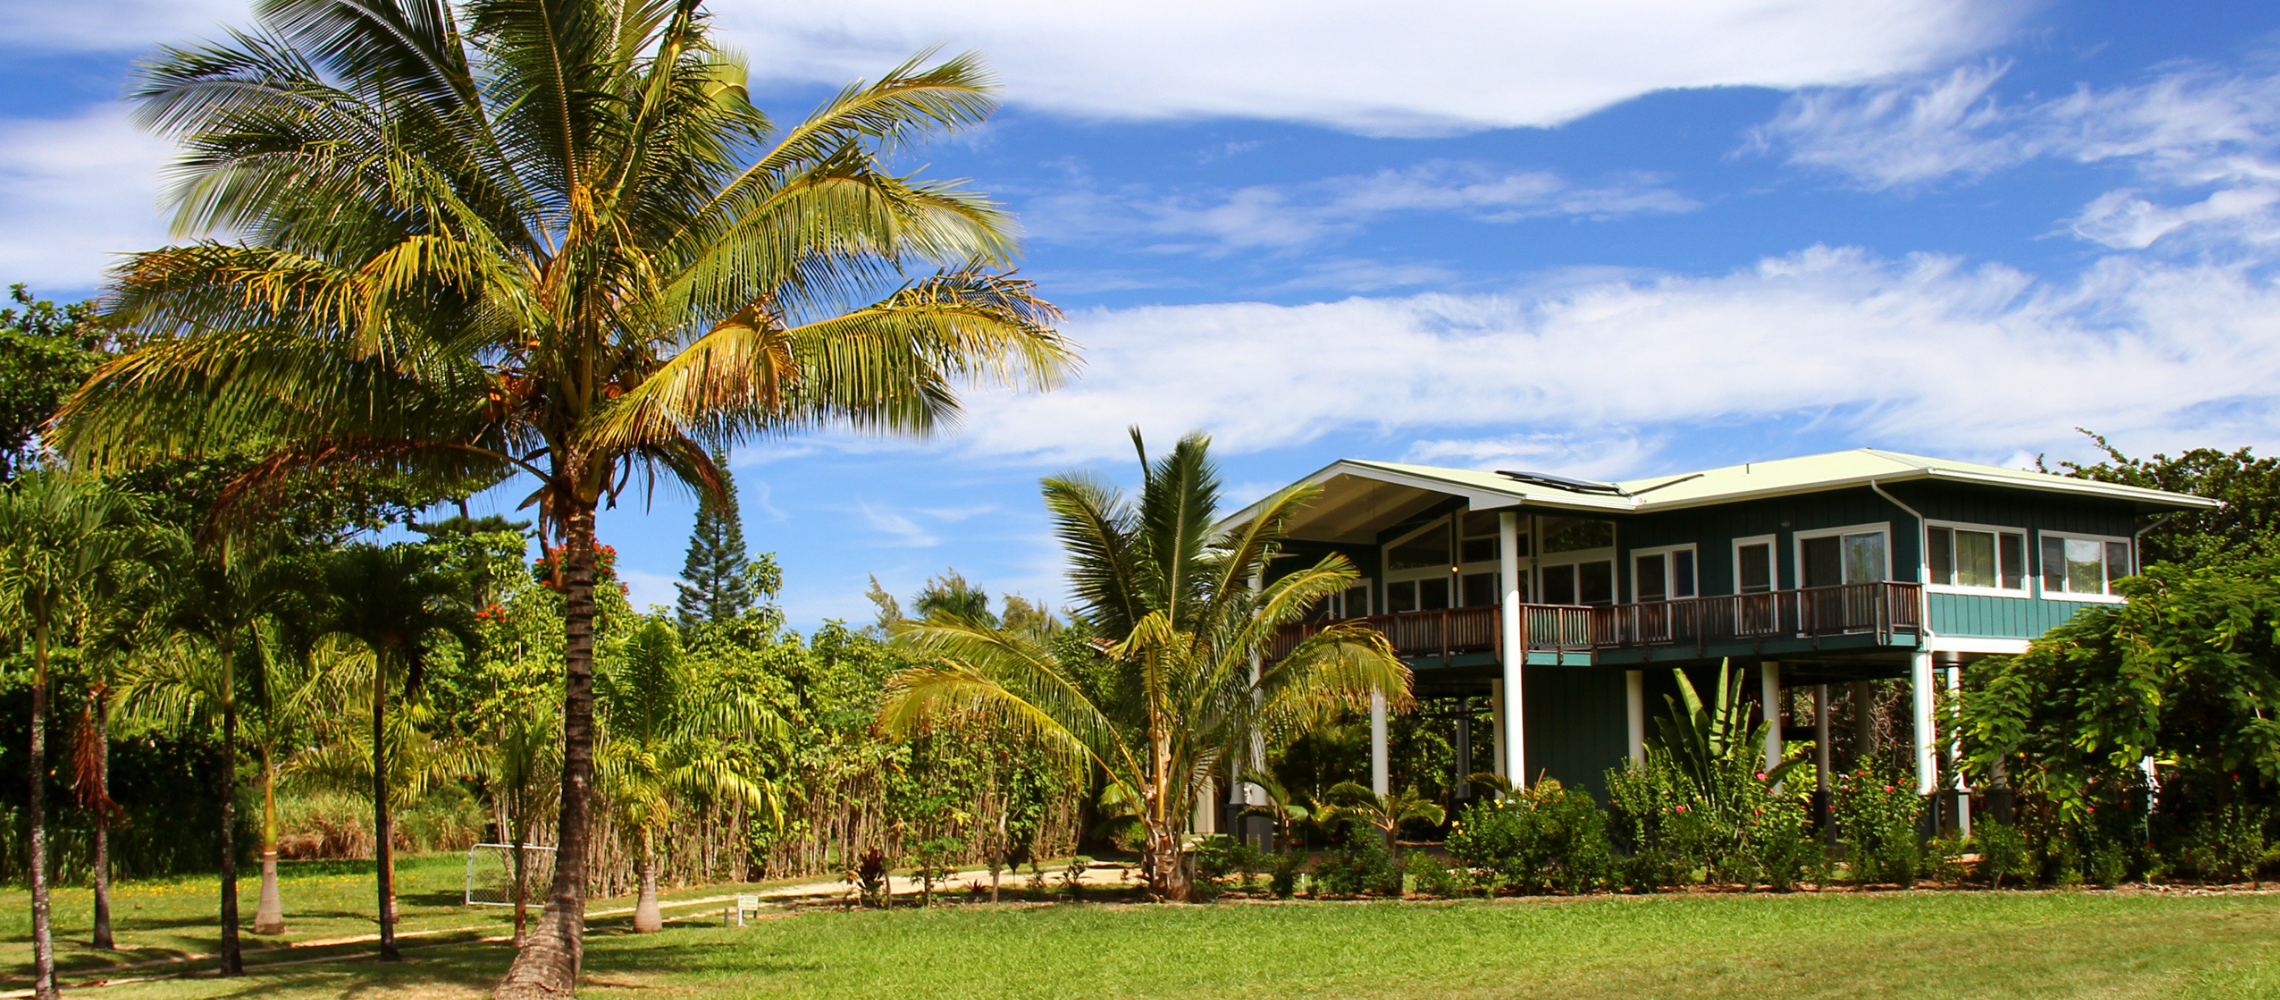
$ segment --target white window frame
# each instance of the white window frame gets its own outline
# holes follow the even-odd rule
[[[1669,564],[1667,557],[1681,551],[1694,553],[1691,595],[1684,598],[1666,595],[1664,601],[1698,598],[1702,596],[1700,583],[1701,577],[1699,548],[1695,543],[1682,544],[1634,549],[1625,556],[1630,561],[1629,572],[1629,603],[1635,604],[1640,603],[1638,595],[1637,562],[1639,558],[1661,555],[1666,557],[1666,568]]]
[[[2035,596],[2041,575],[2034,571],[2037,567],[2035,532],[2021,527],[1932,519],[1925,519],[1924,550],[1920,562],[1927,577],[1924,584],[1926,592],[1995,596],[2017,599],[2029,599]],[[1956,529],[1995,533],[1998,537],[1998,561],[2000,557],[2000,535],[2007,533],[2023,536],[2022,545],[2027,551],[2021,553],[2026,565],[2020,568],[2025,585],[2016,590],[1999,587],[1976,587],[1934,583],[1928,579],[1930,570],[1928,530],[1933,528]],[[1998,580],[2002,569],[1998,564]]]
[[[1804,589],[1803,570],[1805,564],[1802,555],[1802,546],[1805,541],[1824,537],[1879,533],[1885,536],[1884,555],[1884,582],[1893,581],[1893,555],[1894,541],[1890,521],[1797,531],[1792,534],[1793,564],[1796,568],[1795,589]]]
[[[1778,536],[1774,534],[1760,535],[1736,538],[1731,541],[1731,584],[1730,595],[1742,595],[1739,552],[1741,548],[1757,545],[1764,545],[1768,548],[1770,581],[1771,587],[1768,593],[1781,591],[1778,554]]]
[[[2036,571],[2032,588],[2037,597],[2041,599],[2075,603],[2126,604],[2126,598],[2116,594],[2080,594],[2066,591],[2051,593],[2045,591],[2041,549],[2042,538],[2049,537],[2124,544],[2129,547],[2132,573],[2138,569],[2139,554],[2134,539],[2126,536],[2113,536],[2080,532],[2037,529],[2033,534],[2034,553],[2030,560]],[[2111,590],[2113,581],[2108,579],[2105,585]]]

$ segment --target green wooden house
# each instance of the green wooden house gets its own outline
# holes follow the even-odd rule
[[[1487,695],[1495,716],[1493,746],[1458,750],[1520,784],[1545,775],[1596,789],[1605,770],[1641,753],[1650,712],[1659,712],[1674,667],[1710,667],[1727,659],[1754,674],[1762,705],[1783,705],[1783,689],[1808,685],[1819,700],[1818,726],[1829,726],[1829,685],[1907,677],[1914,711],[1910,735],[1920,792],[1942,789],[1933,704],[1961,665],[1984,655],[2012,653],[2088,604],[2118,602],[2113,581],[2135,572],[2138,536],[2163,516],[2216,504],[2205,498],[1871,449],[1858,450],[1609,483],[1514,471],[1492,472],[1353,460],[1337,462],[1301,480],[1322,490],[1293,527],[1286,550],[1292,568],[1334,550],[1358,566],[1362,581],[1283,637],[1280,649],[1330,620],[1366,618],[1412,666],[1420,698]],[[1373,714],[1373,780],[1387,784],[1383,707]],[[1968,829],[1968,790],[1953,787],[1962,824]],[[1783,729],[1769,733],[1767,754],[1778,757]]]

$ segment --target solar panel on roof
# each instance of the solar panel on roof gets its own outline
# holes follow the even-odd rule
[[[1622,490],[1616,484],[1581,480],[1543,473],[1520,471],[1498,470],[1497,474],[1522,482],[1576,492],[1612,495],[1622,495]]]

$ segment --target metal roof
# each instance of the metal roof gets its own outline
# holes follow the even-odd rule
[[[1325,492],[1294,524],[1291,537],[1360,541],[1359,533],[1400,520],[1448,497],[1463,497],[1474,511],[1524,506],[1540,509],[1635,514],[1914,480],[1929,480],[2055,493],[2131,503],[2141,512],[2216,508],[2222,503],[2207,498],[2044,473],[1863,448],[1853,450],[1634,479],[1612,484],[1619,492],[1562,488],[1552,482],[1483,471],[1351,459],[1335,462],[1298,482],[1323,485]],[[1227,523],[1239,523],[1255,513],[1257,503],[1231,517]]]

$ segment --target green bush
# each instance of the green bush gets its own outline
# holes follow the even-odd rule
[[[1913,790],[1913,781],[1888,762],[1878,762],[1840,776],[1833,789],[1833,819],[1850,848],[1851,877],[1856,884],[1896,883],[1903,887],[1914,885],[1923,859],[1917,838],[1917,825],[1925,800]]]
[[[1610,881],[1617,863],[1608,835],[1608,818],[1588,793],[1568,790],[1554,780],[1544,780],[1535,787],[1495,800],[1481,800],[1467,807],[1453,827],[1447,843],[1450,854],[1468,867],[1490,873],[1490,886],[1507,883],[1523,893],[1554,891],[1572,895],[1587,893]]]
[[[1308,859],[1304,849],[1293,845],[1275,856],[1269,874],[1269,890],[1277,898],[1288,899],[1294,895]]]
[[[1771,801],[1752,816],[1748,840],[1760,879],[1774,890],[1787,892],[1808,878],[1819,881],[1826,862],[1826,855],[1809,824],[1805,809],[1795,801],[1779,799]]]
[[[1402,872],[1384,846],[1383,840],[1376,829],[1357,823],[1346,828],[1340,847],[1327,859],[1316,865],[1314,873],[1319,893],[1334,896],[1356,896],[1366,893],[1400,896]]]
[[[1464,868],[1451,866],[1448,859],[1426,851],[1409,851],[1404,857],[1403,866],[1409,891],[1422,895],[1443,898],[1462,896],[1470,887],[1470,872]]]
[[[1988,882],[1991,888],[2000,888],[2003,878],[2024,879],[2034,875],[2029,844],[2020,829],[2011,825],[1990,821],[1975,825],[1972,845],[1980,856],[1976,874]]]
[[[2270,815],[2266,811],[2237,804],[2228,804],[2215,812],[2193,830],[2180,852],[2181,867],[2189,869],[2202,881],[2234,882],[2259,878],[2267,847],[2265,829]]]

